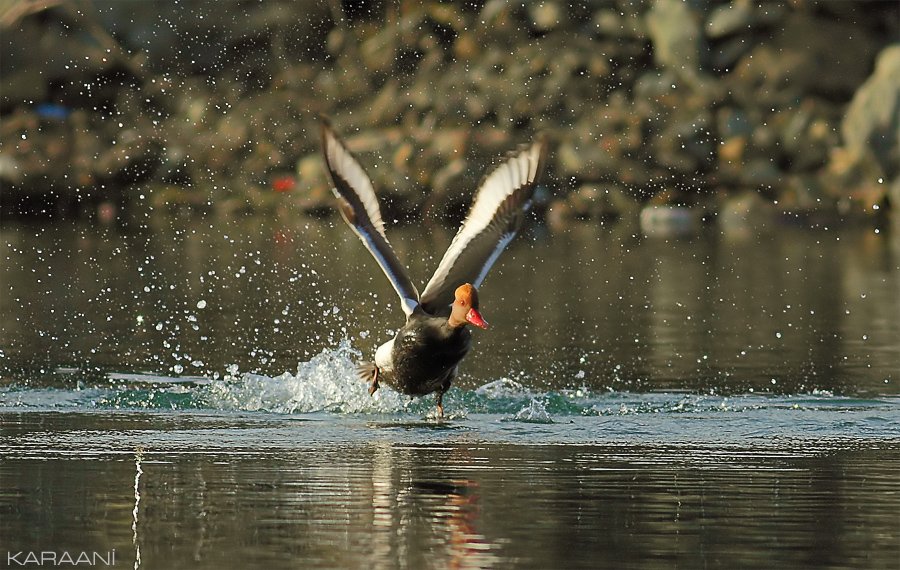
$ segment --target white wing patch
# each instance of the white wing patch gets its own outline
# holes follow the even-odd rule
[[[478,193],[469,215],[448,249],[436,275],[447,262],[452,262],[474,237],[489,225],[501,204],[516,190],[532,180],[537,167],[540,149],[534,144],[528,151],[513,157],[496,169],[485,181]]]
[[[400,297],[403,311],[408,318],[419,304],[417,291],[404,267],[386,238],[378,201],[371,182],[362,167],[325,121],[322,131],[323,148],[326,164],[333,183],[332,190],[339,202],[342,216],[373,256]]]
[[[349,152],[337,139],[331,131],[327,130],[325,135],[326,145],[326,151],[328,162],[333,165],[334,170],[339,173],[353,189],[363,205],[373,226],[380,235],[386,239],[383,220],[380,213],[380,209],[374,189],[368,176],[359,164]],[[332,191],[338,199],[344,199],[333,185]]]
[[[508,243],[517,235],[513,232],[505,235],[498,243],[487,260],[481,271],[472,285],[477,289],[480,287],[488,272]]]
[[[378,263],[381,268],[397,292],[401,300],[401,307],[403,311],[408,318],[419,304],[418,299],[412,298],[403,293],[403,288],[397,284],[403,277],[395,274],[391,269],[391,264],[382,253],[380,248],[374,241],[372,236],[362,231],[356,225],[351,225],[351,229],[359,236]]]
[[[487,230],[496,219],[506,200],[515,192],[528,184],[534,184],[545,150],[543,142],[537,142],[528,149],[509,158],[492,172],[484,181],[479,189],[475,200],[467,217],[459,231],[452,241],[440,264],[421,295],[422,301],[431,300],[439,290],[449,285],[446,282],[459,258],[474,239]],[[476,282],[472,284],[477,288],[499,255],[516,233],[502,232],[496,236],[497,243],[483,259],[483,264],[478,271]],[[530,199],[521,205],[521,211],[526,213],[531,203]]]

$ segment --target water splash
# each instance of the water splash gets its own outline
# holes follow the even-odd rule
[[[536,399],[532,398],[529,404],[524,407],[515,414],[514,419],[517,421],[532,423],[552,423],[551,417],[546,408],[541,402]]]
[[[235,366],[230,366],[223,377],[209,378],[113,373],[41,384],[37,380],[0,388],[0,409],[63,410],[201,410],[232,412],[265,412],[281,414],[303,414],[314,413],[435,417],[434,399],[430,397],[413,398],[399,394],[385,387],[370,397],[367,385],[355,375],[355,363],[362,355],[345,339],[335,349],[326,349],[308,361],[298,363],[296,371],[273,376],[241,371]],[[740,394],[734,395],[698,394],[675,392],[627,392],[592,389],[586,386],[571,389],[537,390],[507,377],[487,382],[475,389],[452,388],[444,398],[447,421],[478,419],[488,421],[559,424],[578,418],[645,417],[649,415],[692,417],[752,416],[778,412],[788,413],[794,421],[802,420],[805,412],[860,409],[880,409],[896,405],[896,399],[882,398],[867,400],[840,397],[828,392],[787,395]]]
[[[199,396],[199,401],[206,407],[215,409],[253,411],[266,411],[280,413],[309,413],[322,411],[340,413],[393,413],[409,409],[410,399],[390,390],[380,390],[370,397],[368,393],[368,386],[356,376],[354,369],[356,360],[361,355],[344,340],[336,350],[325,350],[308,361],[299,363],[296,374],[284,373],[276,377],[232,371],[221,380],[215,380],[206,385]]]

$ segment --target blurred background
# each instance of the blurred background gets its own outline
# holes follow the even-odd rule
[[[587,218],[609,222],[654,206],[694,206],[691,217],[741,225],[749,218],[805,225],[861,222],[883,225],[900,200],[898,113],[900,105],[900,6],[896,1],[693,1],[523,2],[487,1],[441,2],[373,1],[270,2],[1,0],[0,5],[0,173],[2,217],[90,218],[139,225],[151,211],[229,212],[288,210],[319,216],[331,213],[331,200],[318,151],[318,116],[329,115],[370,170],[389,216],[398,220],[459,218],[486,165],[539,131],[548,133],[554,146],[539,209],[553,230]]]

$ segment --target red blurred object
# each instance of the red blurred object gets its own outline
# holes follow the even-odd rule
[[[286,243],[293,242],[293,231],[286,229],[280,229],[275,232],[275,239],[276,243],[282,244]]]
[[[294,189],[297,181],[295,177],[291,176],[282,176],[284,177],[279,177],[273,180],[272,184],[273,188],[276,192],[286,192]]]
[[[111,225],[116,219],[117,215],[116,206],[109,202],[101,202],[97,208],[97,216],[100,223],[104,225]]]

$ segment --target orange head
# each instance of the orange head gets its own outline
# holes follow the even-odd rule
[[[477,290],[469,283],[459,286],[455,291],[455,298],[449,320],[450,326],[457,327],[467,324],[471,324],[483,328],[487,328],[488,324],[482,317],[478,310],[479,303],[478,302]]]

